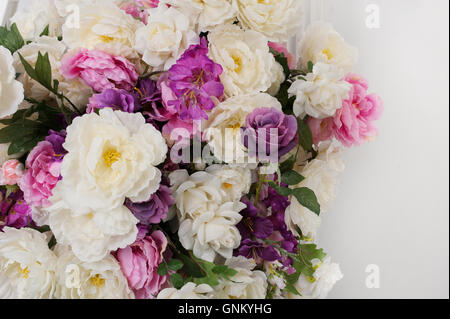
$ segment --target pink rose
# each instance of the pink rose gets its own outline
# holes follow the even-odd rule
[[[307,122],[311,130],[313,138],[313,144],[317,146],[320,142],[325,141],[332,139],[333,135],[333,118],[318,119],[310,117]]]
[[[348,147],[355,145],[359,145],[377,135],[377,130],[372,121],[379,120],[383,111],[383,103],[381,99],[378,95],[374,94],[367,95],[368,84],[366,80],[360,76],[355,74],[350,74],[345,77],[345,81],[353,85],[347,100],[344,100],[342,108],[337,111],[333,119],[333,126],[334,136],[344,145]]]
[[[18,183],[19,187],[23,191],[25,201],[31,206],[45,207],[50,204],[48,198],[52,196],[52,191],[60,178],[61,162],[61,157],[55,154],[52,144],[47,141],[41,141],[29,154],[26,160],[26,171]]]
[[[143,7],[150,8],[154,8],[158,7],[159,3],[159,0],[135,0],[137,4]]]
[[[21,177],[22,177],[24,169],[22,164],[17,160],[13,159],[14,160],[9,160],[5,162],[2,166],[0,170],[0,185],[13,185],[17,184]]]
[[[288,65],[291,70],[296,68],[296,62],[294,56],[288,52],[286,46],[280,43],[269,42],[269,47],[280,53],[284,53],[285,57],[288,59]]]
[[[131,90],[137,82],[139,76],[134,65],[125,58],[118,56],[113,56],[98,50],[89,50],[82,49],[74,53],[66,54],[61,61],[61,73],[68,79],[72,79],[79,77],[88,85],[92,87],[95,91],[100,92],[106,89],[120,88],[119,89]]]
[[[139,240],[127,247],[117,250],[116,257],[119,262],[123,272],[128,281],[129,287],[134,291],[136,299],[153,299],[163,287],[167,280],[168,276],[161,276],[157,274],[157,269],[164,259],[163,255],[166,251],[167,245],[167,239],[161,231],[154,231],[151,235]]]
[[[146,10],[142,10],[139,8],[137,3],[126,2],[120,5],[120,9],[124,11],[128,14],[132,16],[133,18],[141,20],[144,24],[147,24],[148,17],[148,13]]]

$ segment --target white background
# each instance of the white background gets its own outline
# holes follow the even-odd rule
[[[360,57],[357,71],[370,80],[370,90],[379,94],[385,101],[385,111],[379,124],[380,134],[377,140],[361,147],[347,150],[345,156],[347,168],[342,175],[338,196],[331,211],[323,215],[323,223],[319,237],[320,245],[341,265],[345,278],[337,284],[330,297],[335,298],[449,298],[449,292],[449,115],[449,53],[448,49],[449,23],[449,0],[325,0],[325,19],[331,22],[347,41],[360,49]],[[370,4],[377,4],[380,9],[381,24],[379,29],[366,28],[366,6]],[[365,271],[368,264],[379,265],[381,278],[379,289],[367,289],[365,282],[368,275]],[[0,0],[0,18],[2,7],[6,0]]]

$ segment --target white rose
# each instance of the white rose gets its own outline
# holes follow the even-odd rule
[[[281,85],[285,80],[286,78],[285,76],[283,67],[277,62],[273,64],[273,68],[272,73],[274,77],[272,84],[267,91],[267,93],[273,96],[277,95],[280,89]]]
[[[154,68],[154,70],[168,70],[176,61],[181,55],[190,45],[199,43],[199,38],[197,34],[193,29],[187,16],[182,13],[173,7],[169,8],[163,4],[155,8],[148,10],[150,15],[149,22],[145,27],[144,25],[136,31],[136,39],[134,48],[138,52],[143,55],[143,61]]]
[[[263,34],[271,41],[280,42],[286,41],[291,37],[295,35],[302,21],[303,10],[302,9],[303,5],[302,0],[233,0],[238,9],[238,20],[246,27]]]
[[[208,116],[209,118],[205,123],[205,138],[213,152],[215,157],[224,162],[229,163],[243,164],[249,162],[246,157],[246,149],[241,140],[241,128],[245,126],[247,116],[258,108],[264,107],[275,108],[280,111],[282,110],[281,105],[277,99],[266,93],[259,93],[248,95],[238,96],[230,98],[219,104],[214,108]]]
[[[212,295],[213,289],[209,285],[205,284],[197,285],[192,282],[187,282],[183,287],[179,289],[171,288],[167,288],[160,291],[156,299],[210,299]]]
[[[318,150],[318,156],[301,169],[301,174],[306,178],[295,188],[302,187],[307,187],[313,190],[321,207],[321,213],[326,212],[335,196],[339,173],[343,171],[345,166],[342,160],[341,148],[337,146],[337,142],[331,142],[320,142]],[[298,203],[293,196],[291,199],[292,203],[285,213],[285,222],[288,227],[294,234],[298,235],[296,226],[300,227],[305,236],[310,237],[315,237],[318,228],[320,224],[320,219],[318,216],[314,217],[312,212]]]
[[[138,221],[128,209],[123,205],[116,208],[112,207],[101,211],[97,210],[88,211],[84,214],[80,214],[73,211],[61,197],[61,182],[53,190],[54,195],[50,198],[51,206],[45,209],[48,213],[48,223],[53,232],[58,243],[71,246],[74,254],[81,260],[87,262],[96,262],[106,257],[111,251],[115,251],[119,248],[124,248],[135,241],[138,232],[137,225]]]
[[[306,75],[305,80],[301,79],[296,80],[291,86],[288,91],[290,95],[295,95],[296,99],[293,106],[294,114],[299,117],[303,118],[308,115],[314,118],[322,119],[334,116],[337,110],[341,108],[343,100],[347,99],[350,91],[352,87],[351,84],[343,80],[344,74],[343,70],[332,65],[319,62],[314,65],[313,72]]]
[[[238,201],[245,195],[249,193],[252,182],[251,177],[251,172],[249,168],[227,165],[213,165],[206,168],[206,172],[207,172],[217,177],[221,180],[221,188],[225,194],[224,201]]]
[[[127,113],[106,108],[99,111],[99,116],[95,113],[87,114],[74,119],[73,123],[67,128],[67,136],[63,147],[69,152],[64,158],[62,163],[61,174],[63,178],[60,185],[63,198],[75,212],[88,213],[92,210],[108,210],[121,206],[127,197],[134,202],[142,202],[147,200],[152,194],[158,190],[161,178],[161,171],[155,167],[164,161],[167,151],[167,146],[160,132],[151,125],[146,123],[144,117],[138,113]]]
[[[240,202],[229,202],[222,205],[216,210],[212,210],[201,212],[192,219],[188,218],[181,222],[178,233],[180,241],[184,248],[188,250],[193,250],[193,254],[198,258],[208,261],[213,262],[216,256],[219,255],[225,258],[231,258],[234,249],[239,247],[241,240],[241,236],[236,226],[243,217],[238,213],[247,206]]]
[[[58,258],[56,266],[56,284],[55,298],[62,299],[125,299],[134,298],[134,295],[128,286],[127,280],[123,274],[117,260],[111,254],[101,260],[96,262],[83,262],[76,257],[68,246],[57,244],[54,250]]]
[[[19,298],[30,299],[42,299],[52,298],[55,287],[55,269],[56,257],[53,252],[49,250],[46,236],[33,229],[27,228],[18,229],[6,227],[0,233],[0,273],[7,278],[1,281],[8,281],[10,286],[15,291],[11,293]],[[0,298],[4,298],[1,294]]]
[[[343,275],[338,264],[334,263],[331,263],[331,258],[327,257],[321,262],[318,260],[314,260],[313,264],[317,269],[312,277],[307,277],[302,274],[297,282],[294,286],[301,295],[301,296],[288,293],[288,297],[292,299],[324,299],[332,289],[337,282],[343,278]]]
[[[267,278],[264,272],[260,271],[252,271],[256,265],[252,261],[242,256],[238,257],[233,257],[226,261],[227,266],[237,271],[237,274],[230,278],[232,280],[222,280],[219,286],[215,287],[215,297],[221,299],[265,299],[267,291]]]
[[[209,45],[209,57],[224,68],[221,77],[221,81],[225,87],[225,96],[234,96],[262,92],[266,91],[272,85],[273,77],[272,71],[275,60],[272,54],[270,53],[267,39],[257,32],[250,30],[242,30],[238,25],[221,25],[213,29],[208,35]]]
[[[217,209],[223,201],[225,194],[221,187],[222,185],[221,180],[216,176],[203,171],[196,172],[190,176],[186,170],[179,170],[170,174],[169,177],[172,187],[172,193],[174,194],[176,206],[179,212],[179,216],[181,221],[187,218],[193,218],[198,214],[204,211]]]
[[[322,22],[316,22],[310,25],[302,37],[298,46],[299,66],[305,70],[309,61],[314,63],[321,62],[334,65],[343,69],[345,73],[351,72],[357,61],[358,53],[357,49],[347,44],[338,32],[334,30],[331,24]]]
[[[0,272],[0,298],[3,299],[15,299],[19,298],[17,294],[17,292],[14,288],[12,281],[7,275]]]
[[[50,36],[59,37],[61,33],[62,20],[58,13],[53,1],[54,0],[31,0],[18,10],[10,20],[11,24],[15,22],[21,34],[25,41],[33,41],[37,40],[47,26],[49,27],[48,34]]]
[[[70,49],[83,48],[90,50],[97,49],[102,50],[112,55],[123,56],[127,58],[134,58],[136,55],[132,49],[134,42],[136,30],[144,24],[121,10],[114,2],[103,0],[98,0],[93,3],[81,3],[77,5],[77,14],[69,15],[66,20],[62,28],[63,32],[63,40]],[[79,21],[75,20],[79,17]]]
[[[236,7],[231,0],[165,0],[161,1],[177,8],[182,12],[185,12],[188,17],[194,21],[191,22],[197,26],[197,31],[202,32],[210,30],[212,27],[227,23],[231,23],[236,16],[237,12]]]
[[[9,50],[0,45],[0,99],[1,103],[0,108],[0,118],[6,117],[15,113],[18,109],[19,104],[23,101],[24,97],[24,89],[21,83],[15,80],[16,73],[15,69],[13,65],[13,58]]]

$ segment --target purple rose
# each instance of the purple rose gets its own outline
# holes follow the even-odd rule
[[[157,224],[166,218],[170,206],[174,203],[174,199],[168,186],[161,184],[159,189],[156,193],[152,194],[149,200],[145,202],[141,203],[134,203],[127,199],[126,201],[126,205],[139,221],[144,225]]]
[[[244,146],[248,148],[250,157],[258,157],[260,160],[267,159],[273,162],[278,162],[279,158],[291,151],[298,143],[297,124],[296,118],[291,115],[287,115],[273,108],[258,108],[248,115],[246,119],[246,126],[243,130],[242,138]]]
[[[130,113],[134,113],[140,109],[139,101],[136,95],[132,94],[125,90],[121,89],[106,89],[101,93],[93,95],[89,100],[86,112],[91,113],[98,109],[106,108],[110,108]]]

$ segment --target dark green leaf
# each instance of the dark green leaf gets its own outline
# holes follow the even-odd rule
[[[294,286],[293,284],[287,284],[285,288],[283,289],[287,292],[289,292],[295,295],[301,296],[301,295]]]
[[[167,275],[168,271],[166,263],[162,262],[158,267],[157,269],[157,273],[158,275],[163,276]]]
[[[286,79],[288,79],[291,73],[289,66],[288,58],[286,57],[284,53],[281,52],[281,53],[272,48],[270,48],[270,52],[273,54],[276,61],[277,62],[283,67],[283,69]]]
[[[306,121],[307,120],[297,119],[298,126],[299,142],[302,147],[305,151],[310,152],[313,150],[313,139],[311,130]]]
[[[274,182],[268,182],[269,186],[273,188],[279,194],[282,196],[287,196],[285,197],[292,195],[292,190],[289,188],[283,187],[279,185],[278,185]]]
[[[307,65],[308,69],[308,72],[311,73],[313,72],[314,64],[312,61],[309,61]]]
[[[320,215],[320,205],[315,194],[311,189],[304,187],[300,188],[298,188],[293,190],[293,194],[299,203],[313,212],[318,215]]]
[[[12,54],[21,48],[25,45],[25,43],[15,23],[13,25],[12,23],[10,30],[9,30],[5,27],[0,27],[0,45],[3,46],[8,49],[11,53]]]
[[[213,268],[213,272],[223,276],[232,277],[236,275],[237,273],[237,271],[225,265],[218,265]]]
[[[194,278],[201,278],[205,276],[207,276],[206,275],[199,266],[198,264],[197,264],[191,259],[187,256],[181,254],[177,254],[177,258],[181,259],[184,265],[183,268],[184,273]]]
[[[49,249],[51,249],[55,246],[57,242],[55,236],[53,235],[50,240],[48,244]]]
[[[304,177],[297,172],[293,170],[291,170],[284,173],[282,173],[282,176],[281,180],[284,184],[292,186],[295,185],[297,185],[305,179]]]
[[[295,155],[290,156],[287,160],[280,164],[280,170],[282,174],[287,171],[289,171],[293,169],[296,161],[296,159]]]
[[[179,269],[183,268],[183,262],[181,260],[175,259],[171,259],[167,264],[169,270],[176,271],[181,270]]]
[[[184,281],[181,275],[177,273],[175,273],[170,276],[171,280],[171,281],[173,285],[176,289],[180,289],[183,286],[184,282]]]
[[[44,29],[40,35],[40,37],[44,36],[48,36],[49,34],[49,25],[47,25]]]
[[[39,51],[37,61],[35,67],[35,71],[38,77],[37,81],[46,88],[52,91],[52,78],[51,65],[49,59],[48,53],[45,53],[45,55],[42,55]]]

